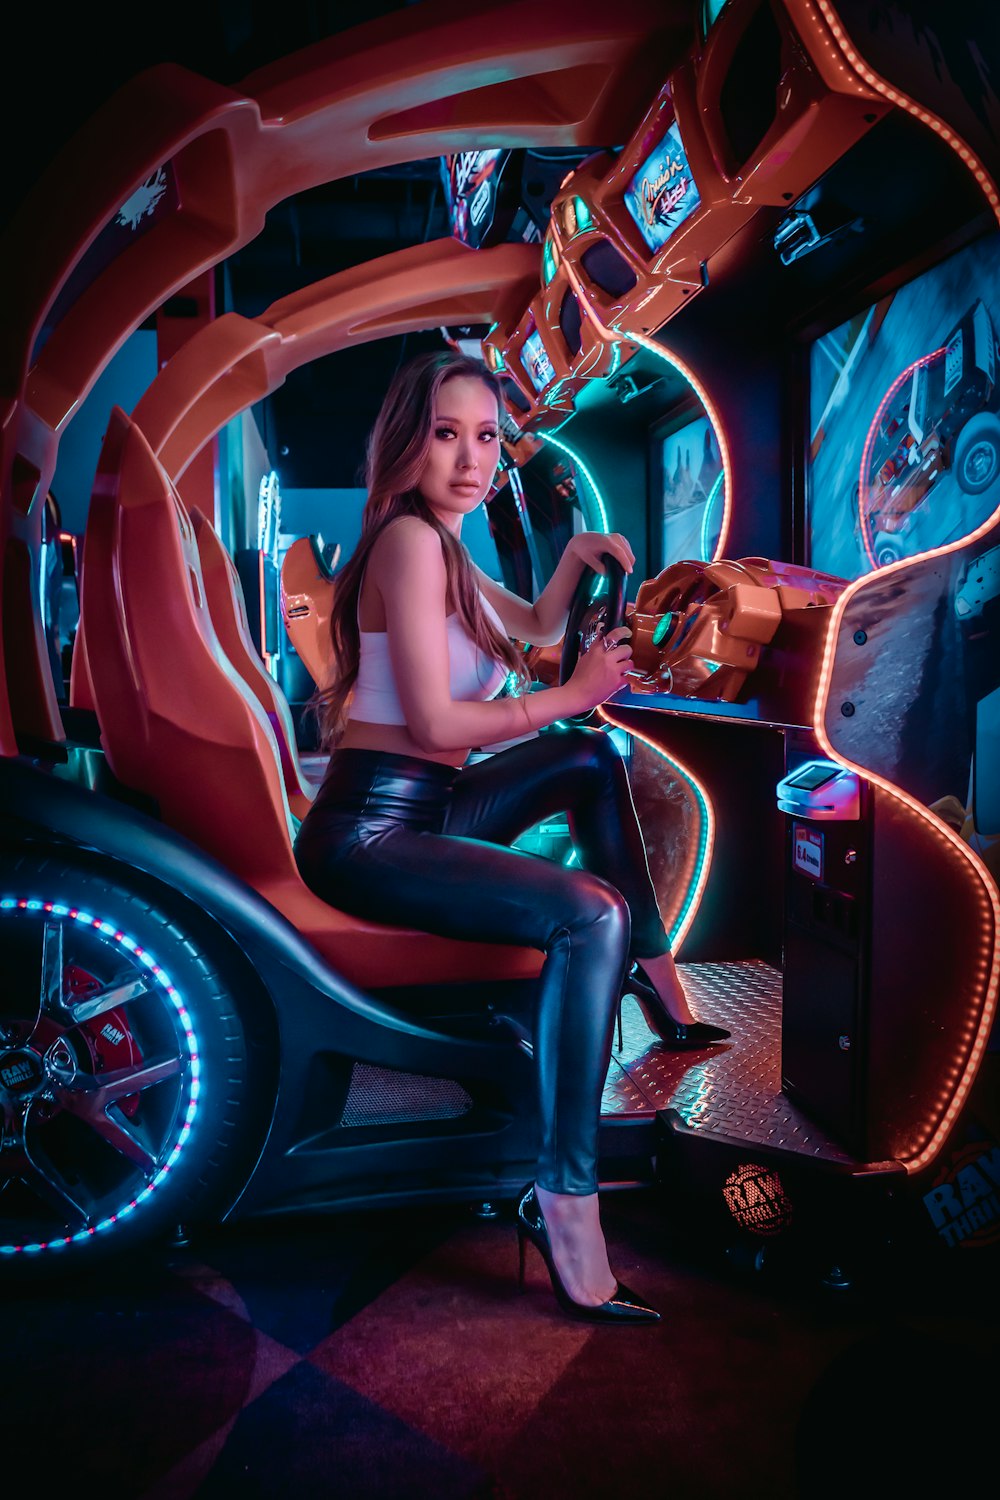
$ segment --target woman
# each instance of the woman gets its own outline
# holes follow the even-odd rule
[[[611,552],[631,572],[634,554],[623,536],[585,533],[573,537],[543,592],[532,605],[477,570],[460,540],[463,521],[491,490],[500,457],[501,387],[484,363],[448,351],[419,356],[395,375],[372,432],[367,454],[367,498],[360,544],[338,578],[331,619],[335,677],[319,697],[324,746],[332,752],[325,779],[296,837],[296,858],[304,879],[317,894],[343,910],[459,938],[532,946],[544,951],[534,1036],[542,1140],[536,1178],[517,1208],[522,1275],[526,1239],[540,1248],[561,1306],[578,1316],[603,1321],[653,1321],[659,1315],[617,1282],[609,1264],[598,1208],[596,1166],[601,1097],[609,1061],[613,1027],[631,951],[644,971],[633,983],[660,1032],[676,1043],[694,1024],[678,981],[653,892],[623,762],[605,733],[579,727],[539,736],[539,730],[593,709],[621,688],[630,661],[629,631],[621,627],[582,655],[567,683],[529,694],[505,691],[509,679],[523,687],[528,674],[512,638],[544,646],[562,638],[573,593],[585,566],[602,571],[601,554]],[[566,810],[583,868],[572,869],[509,847],[513,838],[557,810]],[[728,1035],[716,1028],[702,1028],[701,1043]],[[468,761],[479,746],[497,752]]]

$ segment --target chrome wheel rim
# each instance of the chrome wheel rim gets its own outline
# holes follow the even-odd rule
[[[136,938],[110,921],[82,909],[22,896],[0,898],[0,936],[6,957],[0,995],[0,1255],[32,1257],[112,1233],[125,1219],[145,1211],[174,1171],[190,1135],[198,1104],[200,1070],[197,1038],[183,997],[156,959]]]

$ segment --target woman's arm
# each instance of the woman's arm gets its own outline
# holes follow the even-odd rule
[[[451,698],[446,618],[447,610],[446,568],[440,541],[433,529],[417,518],[403,518],[387,529],[373,551],[368,570],[384,601],[390,657],[407,726],[414,741],[428,752],[441,753],[515,738],[564,718],[589,711],[621,688],[632,655],[627,642],[605,651],[602,645],[582,654],[568,683],[518,698],[457,702]]]
[[[607,551],[619,560],[627,573],[631,573],[635,562],[634,553],[626,538],[616,533],[583,532],[571,537],[549,581],[533,604],[508,591],[477,569],[483,593],[497,611],[511,636],[528,644],[542,646],[554,644],[563,638],[574,591],[587,566],[602,574],[605,570],[601,557]]]

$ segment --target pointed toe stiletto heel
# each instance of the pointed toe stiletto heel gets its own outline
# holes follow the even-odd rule
[[[617,1024],[618,1052],[623,1051],[622,1024],[622,1005],[625,994],[631,994],[636,1000],[647,1024],[668,1050],[698,1050],[730,1039],[731,1033],[726,1029],[704,1022],[681,1023],[671,1017],[658,993],[645,976],[637,963],[629,975],[618,1003]]]
[[[630,1324],[659,1322],[661,1314],[640,1300],[629,1288],[619,1281],[611,1298],[598,1305],[580,1304],[569,1296],[555,1267],[551,1244],[533,1183],[523,1193],[518,1204],[517,1223],[519,1250],[519,1288],[524,1289],[526,1244],[530,1241],[540,1253],[547,1268],[553,1291],[561,1308],[574,1317],[592,1322]]]

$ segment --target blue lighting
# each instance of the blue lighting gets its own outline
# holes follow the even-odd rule
[[[183,1030],[187,1052],[187,1074],[188,1096],[174,1141],[155,1174],[134,1197],[130,1196],[114,1211],[98,1222],[75,1233],[45,1242],[0,1245],[0,1255],[35,1255],[48,1250],[58,1250],[109,1230],[120,1220],[131,1214],[150,1197],[173,1169],[189,1137],[197,1111],[197,1101],[200,1091],[200,1067],[199,1046],[186,1005],[180,993],[152,954],[115,925],[80,909],[36,898],[4,896],[0,900],[0,911],[7,913],[43,913],[52,918],[78,923],[125,949],[145,968],[168,997]]]
[[[724,484],[724,470],[719,473],[706,501],[703,512],[700,544],[701,558],[704,562],[711,560],[714,548],[710,540],[709,523],[713,510],[715,502]]]
[[[594,529],[599,530],[606,534],[610,534],[610,527],[604,503],[595,481],[588,468],[571,447],[562,440],[548,433],[543,432],[538,434],[547,442],[558,448],[569,456],[578,470],[585,477],[598,512],[599,524]]]

